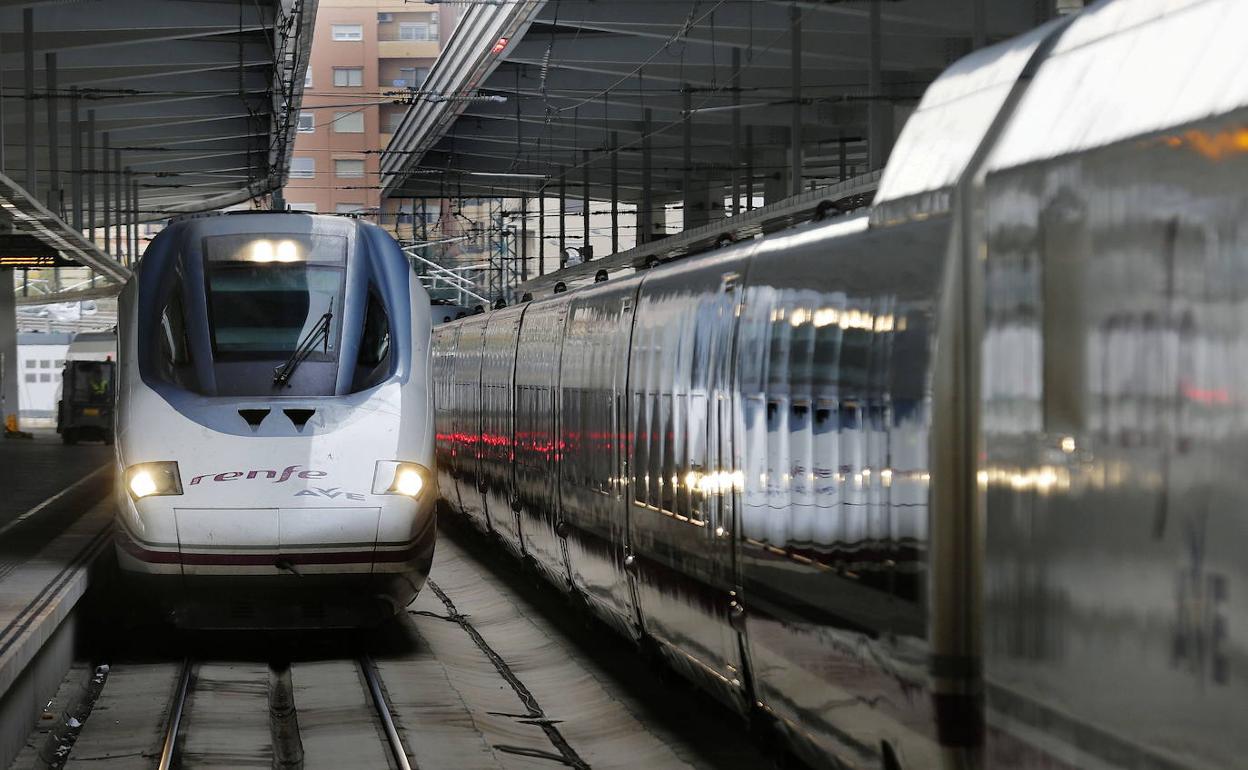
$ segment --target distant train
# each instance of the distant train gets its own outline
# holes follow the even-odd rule
[[[438,472],[444,505],[494,536],[560,588],[739,711],[778,729],[805,759],[819,766],[887,768],[1242,768],[1248,753],[1248,481],[1248,62],[1242,40],[1248,2],[1106,3],[962,59],[931,86],[900,137],[871,209],[439,327],[434,332]]]
[[[292,214],[189,216],[174,221],[152,242],[120,298],[117,440],[118,478],[117,550],[122,570],[154,589],[178,623],[191,626],[303,626],[354,625],[389,617],[413,598],[428,572],[435,544],[432,409],[429,368],[429,300],[393,239],[379,228],[353,219]]]

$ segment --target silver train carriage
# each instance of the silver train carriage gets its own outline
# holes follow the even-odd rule
[[[1248,27],[1248,3],[1107,3],[970,56],[937,79],[906,126],[868,214],[802,228],[434,329],[438,469],[444,503],[493,536],[618,630],[648,646],[730,705],[777,727],[808,762],[828,767],[1215,768],[1241,766],[1248,753],[1248,564],[1241,555],[1248,544],[1248,391],[1248,193],[1248,60],[1237,31]]]
[[[120,297],[116,548],[122,570],[149,586],[185,625],[334,625],[364,623],[390,616],[414,597],[427,575],[435,543],[432,408],[429,359],[430,315],[428,298],[392,237],[376,227],[353,219],[293,214],[250,213],[183,217],[174,221],[154,239]]]

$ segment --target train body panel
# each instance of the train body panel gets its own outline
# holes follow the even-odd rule
[[[479,487],[492,532],[515,554],[522,554],[517,513],[514,509],[513,445],[514,435],[513,381],[516,365],[516,353],[521,320],[526,308],[522,306],[493,313],[488,316],[483,343],[481,381],[481,473]]]
[[[851,764],[869,763],[883,740],[918,767],[934,766],[940,758],[927,682],[927,490],[931,368],[948,218],[895,228],[887,234],[867,231],[865,217],[822,228],[768,239],[751,258],[738,330],[737,353],[735,456],[728,467],[742,469],[740,556],[745,626],[756,698],[798,738]]]
[[[568,571],[560,525],[562,513],[558,479],[562,457],[566,450],[565,428],[557,412],[560,360],[568,309],[567,298],[557,298],[528,305],[517,344],[514,386],[517,412],[516,497],[517,517],[524,553],[560,589],[568,588]]]
[[[455,434],[458,449],[455,455],[454,475],[460,510],[482,531],[492,531],[481,490],[481,441],[482,437],[481,414],[481,377],[486,320],[485,316],[475,316],[463,323],[459,329],[452,369],[451,408],[454,414]]]
[[[436,444],[435,449],[436,469],[440,493],[457,509],[461,506],[456,479],[456,466],[463,448],[458,440],[457,427],[457,413],[453,406],[455,394],[454,365],[459,335],[462,327],[458,325],[436,325],[432,333],[431,344],[432,351],[431,364],[434,376],[435,403],[439,405],[435,413]]]
[[[742,708],[747,701],[740,643],[733,625],[741,615],[733,555],[736,526],[731,493],[724,488],[724,471],[731,467],[732,342],[750,247],[742,247],[712,256],[695,258],[647,275],[641,286],[635,310],[628,373],[628,421],[630,465],[628,543],[634,560],[632,574],[643,628],[673,660],[717,694]]]
[[[123,569],[136,579],[147,578],[174,610],[176,621],[195,624],[201,610],[262,594],[280,604],[290,594],[313,602],[333,596],[343,617],[353,616],[352,602],[371,606],[376,595],[388,596],[392,613],[418,591],[432,558],[436,485],[427,298],[389,236],[344,220],[293,215],[196,216],[175,222],[155,240],[122,296],[119,347],[122,384],[118,396],[118,551]],[[243,623],[339,623],[315,611],[303,618],[251,615]],[[399,469],[408,467],[419,479],[398,492]],[[386,615],[386,606],[372,606],[359,619]]]
[[[562,349],[558,411],[565,445],[559,460],[561,516],[566,526],[565,544],[571,583],[596,614],[623,633],[636,638],[640,632],[634,592],[625,562],[629,555],[627,526],[628,498],[627,360],[640,276],[595,287],[573,295]]]

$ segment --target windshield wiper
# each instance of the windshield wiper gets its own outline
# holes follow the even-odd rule
[[[326,311],[314,327],[305,335],[291,355],[283,365],[276,367],[272,385],[276,387],[287,385],[298,367],[312,352],[318,343],[323,340],[325,353],[327,353],[333,314],[331,309]],[[331,298],[330,307],[334,304]]]

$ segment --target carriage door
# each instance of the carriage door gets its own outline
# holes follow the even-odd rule
[[[646,278],[639,293],[630,358],[629,380],[631,439],[630,451],[629,558],[643,629],[680,668],[699,680],[724,699],[742,706],[745,698],[738,637],[731,495],[733,477],[730,450],[732,345],[743,258],[719,258],[718,269],[708,269],[702,260]]]

